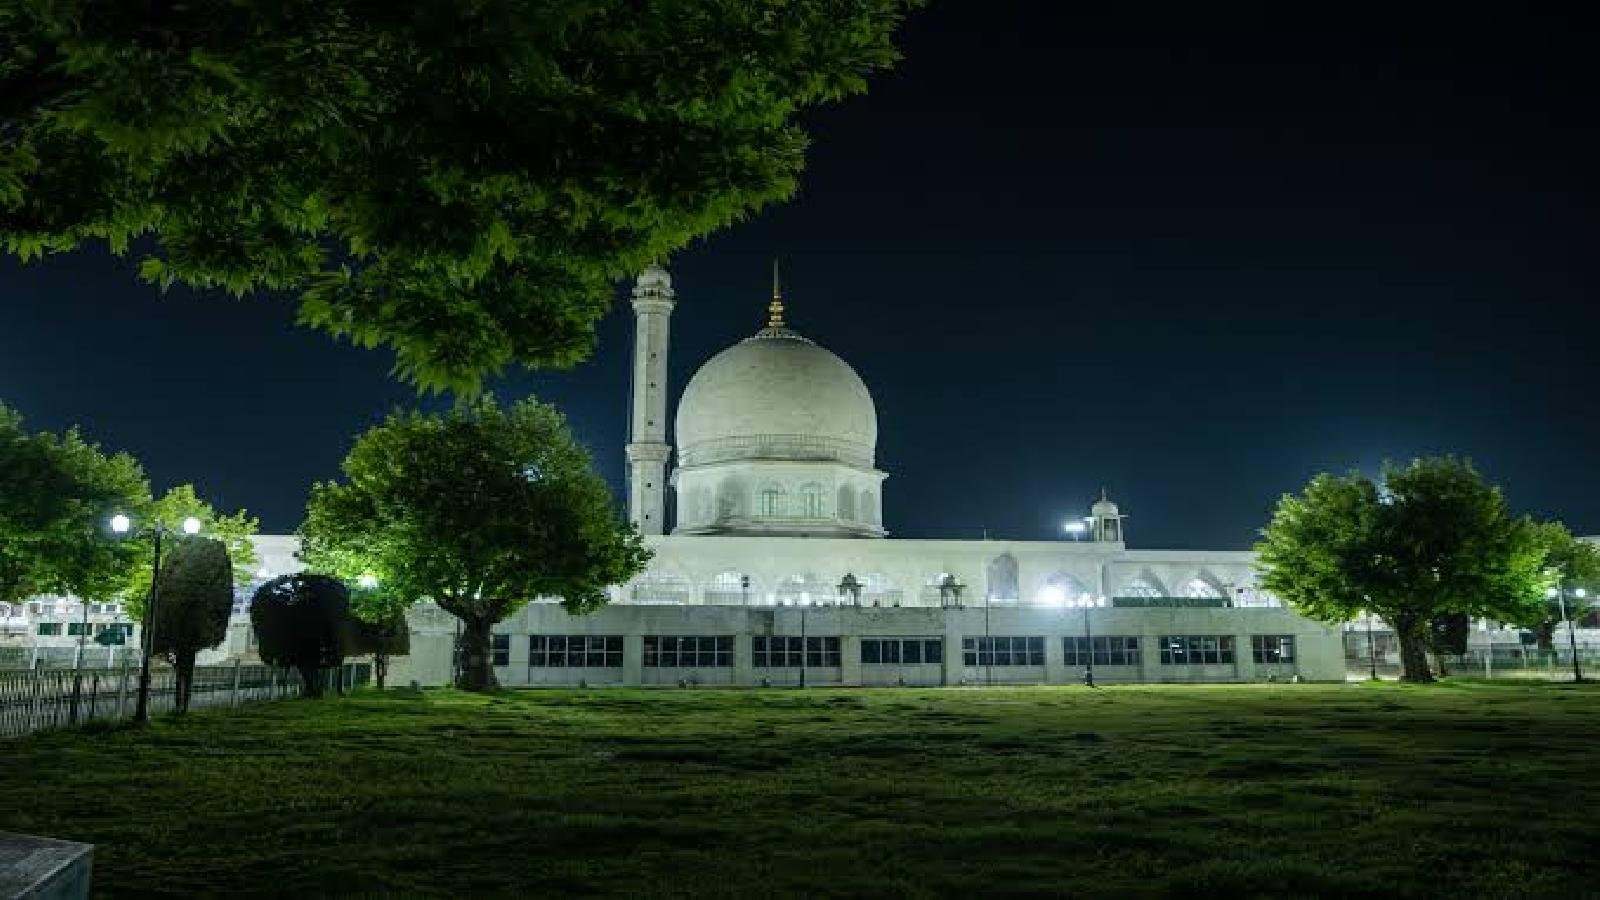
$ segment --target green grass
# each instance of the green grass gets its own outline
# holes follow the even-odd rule
[[[1600,889],[1592,867],[1600,792],[1600,691],[1588,686],[1463,683],[1432,687],[1312,685],[909,690],[547,691],[476,697],[447,691],[277,703],[161,721],[150,727],[41,735],[0,747],[10,759],[0,786],[0,828],[97,843],[96,888],[105,895],[193,894],[672,895],[960,895],[1577,896]]]

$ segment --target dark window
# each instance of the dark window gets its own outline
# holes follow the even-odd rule
[[[531,635],[530,639],[529,668],[562,668],[566,667],[619,668],[623,667],[623,640],[622,636],[582,635]],[[651,652],[647,646],[647,655]]]
[[[41,636],[59,636],[62,632],[62,627],[61,623],[40,623],[38,626],[37,634]]]
[[[67,635],[79,636],[86,635],[89,633],[89,626],[81,622],[74,622],[67,625]]]
[[[1097,636],[1092,639],[1093,651],[1093,665],[1100,666],[1141,665],[1139,638],[1132,636]],[[1090,661],[1090,640],[1084,637],[1065,637],[1064,642],[1064,664],[1070,666],[1087,666]]]
[[[1253,662],[1260,664],[1293,663],[1295,659],[1295,638],[1291,635],[1256,635],[1251,638]]]
[[[733,663],[733,636],[645,636],[644,641],[643,666],[654,668],[692,668],[731,667]]]
[[[1234,641],[1232,636],[1191,635],[1187,636],[1161,636],[1160,662],[1165,665],[1185,665],[1230,664],[1234,663]]]
[[[497,666],[509,666],[510,634],[494,634],[492,638],[492,665]]]
[[[1008,637],[992,636],[988,637],[971,637],[963,639],[963,663],[967,666],[1044,666],[1044,637]]]
[[[840,665],[840,637],[807,637],[803,640],[797,636],[757,636],[752,639],[752,665],[758,668],[797,668],[801,666],[803,651],[806,667],[836,667]]]
[[[932,664],[943,663],[942,639],[904,638],[867,638],[861,640],[861,661],[865,664]]]

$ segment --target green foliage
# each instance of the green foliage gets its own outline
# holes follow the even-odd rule
[[[40,593],[58,593],[98,599],[120,596],[141,557],[140,548],[111,534],[108,522],[118,511],[138,516],[151,504],[148,483],[139,464],[128,453],[106,453],[71,429],[63,435],[27,432],[19,415],[0,403],[0,601],[19,601]]]
[[[296,669],[302,675],[307,696],[321,696],[320,670],[339,665],[343,660],[349,622],[349,594],[342,582],[329,576],[306,573],[297,573],[276,578],[263,584],[252,597],[251,618],[258,645],[258,652],[264,662]]]
[[[151,653],[164,655],[173,663],[177,677],[177,710],[187,711],[195,658],[198,651],[218,645],[225,639],[233,602],[234,573],[227,548],[220,540],[199,536],[176,537],[165,547],[159,580],[158,602],[151,631]]]
[[[1600,548],[1593,543],[1575,537],[1559,522],[1537,523],[1539,541],[1546,551],[1545,565],[1553,577],[1552,588],[1559,585],[1561,593],[1558,598],[1553,590],[1547,592],[1546,602],[1536,620],[1517,623],[1534,628],[1539,647],[1550,650],[1555,630],[1563,621],[1563,615],[1575,623],[1600,602]]]
[[[440,0],[387,4],[331,0],[272,0],[154,5],[63,1],[0,5],[0,243],[24,259],[102,239],[120,253],[143,234],[155,238],[140,273],[153,284],[296,292],[301,322],[369,347],[383,344],[395,350],[399,375],[429,389],[475,390],[483,375],[510,365],[568,365],[586,356],[616,280],[796,190],[807,140],[795,119],[805,108],[865,90],[867,76],[895,61],[891,35],[915,0],[683,0],[646,4],[609,0]]]
[[[1330,623],[1346,622],[1367,610],[1379,614],[1396,630],[1408,680],[1430,680],[1425,653],[1428,623],[1450,612],[1510,622],[1526,622],[1539,617],[1548,580],[1544,567],[1546,551],[1534,522],[1511,514],[1498,488],[1486,484],[1469,462],[1446,457],[1415,460],[1406,468],[1385,463],[1382,487],[1358,472],[1341,478],[1323,474],[1313,479],[1301,496],[1283,496],[1257,547],[1263,586],[1308,617]]]
[[[607,586],[624,582],[640,571],[649,557],[637,533],[617,516],[609,491],[557,411],[531,399],[503,408],[487,397],[444,414],[396,413],[360,437],[343,463],[344,481],[314,484],[303,529],[305,561],[313,568],[375,575],[386,595],[409,602],[429,598],[463,620],[469,672],[477,688],[493,683],[487,656],[488,628],[534,598],[557,597],[576,615],[604,605]]]
[[[242,510],[226,515],[218,513],[209,502],[199,497],[192,485],[184,484],[173,488],[153,503],[137,521],[142,531],[132,540],[142,548],[125,589],[130,615],[142,617],[144,605],[149,593],[153,552],[149,529],[158,524],[166,529],[169,537],[182,535],[181,525],[186,518],[195,517],[202,522],[201,535],[219,540],[230,558],[235,585],[248,584],[253,578],[257,556],[252,538],[258,531],[258,521]]]

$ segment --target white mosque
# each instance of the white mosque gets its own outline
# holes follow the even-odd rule
[[[788,325],[776,278],[766,326],[709,359],[683,388],[669,444],[668,350],[675,294],[668,271],[654,266],[638,278],[631,297],[636,323],[627,455],[629,515],[655,554],[646,572],[613,590],[612,605],[588,616],[570,616],[556,603],[534,602],[496,628],[496,671],[501,684],[892,684],[1065,683],[1085,680],[1154,682],[1344,679],[1343,650],[1338,630],[1302,618],[1256,590],[1250,552],[1128,550],[1118,505],[1102,495],[1074,541],[928,540],[891,537],[883,528],[886,478],[876,454],[877,414],[869,388],[845,361]],[[451,618],[422,615],[405,676],[431,683],[448,679]]]

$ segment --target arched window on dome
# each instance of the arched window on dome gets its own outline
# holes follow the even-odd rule
[[[863,489],[859,494],[859,517],[860,521],[872,524],[878,524],[878,514],[875,503],[875,497],[872,491]]]
[[[1224,596],[1222,590],[1212,582],[1204,578],[1196,577],[1187,582],[1182,589],[1182,596],[1191,599],[1220,599]]]
[[[847,485],[839,486],[837,494],[837,514],[839,519],[843,521],[854,521],[856,516],[855,497],[853,489]]]
[[[736,478],[729,478],[724,480],[719,484],[717,494],[717,519],[739,518],[744,516],[747,502],[744,483]]]
[[[801,486],[799,490],[799,515],[805,518],[814,519],[823,518],[826,514],[822,485],[815,483],[808,483]]]
[[[781,518],[787,516],[787,500],[786,493],[782,486],[770,483],[762,486],[758,494],[758,515],[763,518]]]

